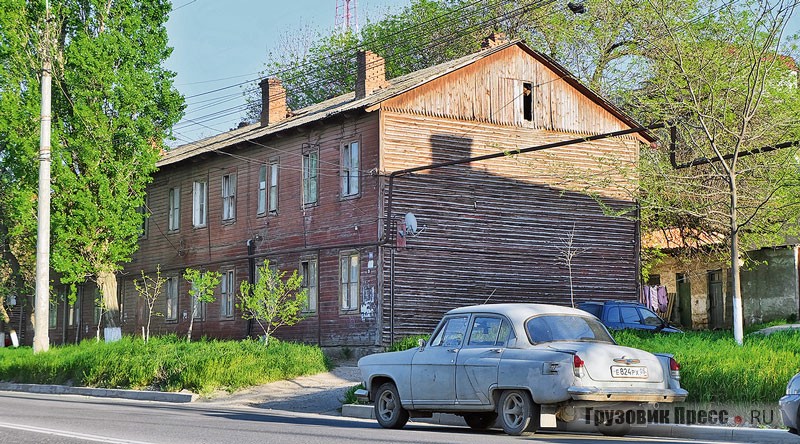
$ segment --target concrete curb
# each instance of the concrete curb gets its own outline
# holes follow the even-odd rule
[[[785,430],[735,427],[687,425],[658,425],[654,424],[646,427],[633,427],[628,436],[640,436],[689,439],[749,443],[772,444],[800,444],[800,437],[792,434]],[[411,418],[412,422],[458,426],[465,426],[464,420],[457,415],[436,413],[432,418]],[[374,409],[372,405],[361,405],[347,404],[342,406],[342,416],[369,419],[374,419]],[[573,423],[566,428],[566,432],[581,432],[596,433],[595,428],[590,425],[578,423]],[[547,431],[555,429],[545,429]]]
[[[128,399],[178,403],[186,403],[195,401],[199,396],[191,393],[179,393],[152,391],[145,391],[81,387],[75,387],[56,385],[22,384],[14,383],[0,383],[0,391],[10,391],[34,393],[49,394],[66,394],[99,397]]]

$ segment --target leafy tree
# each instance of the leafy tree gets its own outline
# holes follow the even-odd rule
[[[739,267],[745,258],[741,245],[752,247],[777,244],[782,237],[797,229],[800,212],[800,183],[797,146],[787,149],[755,154],[763,147],[800,138],[800,94],[797,81],[797,67],[792,59],[783,55],[788,51],[782,33],[795,7],[793,2],[760,0],[718,9],[693,22],[676,23],[667,16],[660,15],[663,37],[647,46],[652,56],[649,67],[651,76],[639,98],[642,113],[659,120],[673,120],[678,126],[677,164],[697,160],[694,166],[675,169],[666,150],[645,151],[642,175],[644,226],[679,228],[711,243],[721,240],[726,249],[731,268],[734,338],[740,345],[743,340],[743,318]]]
[[[38,170],[37,165],[40,91],[38,75],[43,55],[50,53],[53,67],[52,128],[52,213],[51,266],[66,285],[94,279],[102,292],[107,312],[105,320],[107,326],[116,327],[119,313],[115,274],[135,251],[144,215],[135,209],[144,205],[144,190],[151,177],[165,139],[182,114],[183,101],[171,83],[175,74],[161,67],[170,52],[164,25],[171,7],[169,0],[51,0],[51,16],[45,21],[45,1],[5,0],[0,7],[0,172],[0,219],[7,227],[11,252],[18,263],[23,282],[30,285],[34,267]],[[49,33],[44,33],[45,23],[49,23]]]
[[[300,290],[302,283],[302,278],[295,269],[289,278],[284,280],[286,272],[280,272],[269,267],[269,261],[265,259],[264,264],[258,267],[258,280],[254,285],[244,280],[240,286],[239,301],[236,306],[241,310],[243,319],[248,320],[255,320],[263,331],[266,345],[276,329],[282,326],[292,326],[302,319],[301,312],[306,303],[307,293],[306,289]]]
[[[215,301],[214,292],[214,288],[220,284],[221,273],[212,271],[202,271],[190,268],[187,268],[183,276],[191,285],[189,292],[191,304],[190,322],[187,335],[187,341],[191,341],[194,319],[200,314],[199,311],[204,303],[212,303]]]
[[[151,321],[153,316],[163,316],[158,312],[154,312],[154,307],[156,302],[167,279],[162,277],[159,264],[156,269],[155,278],[145,274],[143,269],[141,272],[141,279],[134,280],[134,286],[139,295],[144,301],[147,307],[148,312],[146,325],[143,329],[143,338],[145,342],[149,342]]]

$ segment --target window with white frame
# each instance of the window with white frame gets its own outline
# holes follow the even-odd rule
[[[279,163],[277,159],[270,161],[269,168],[269,194],[268,209],[270,213],[277,213],[278,209],[278,191],[279,167]]]
[[[266,213],[267,182],[267,165],[261,165],[259,169],[258,195],[257,214],[262,215]]]
[[[180,187],[174,187],[169,189],[168,203],[169,201],[168,229],[170,231],[175,231],[179,230],[180,224]]]
[[[341,195],[344,197],[357,195],[359,192],[359,170],[360,166],[359,141],[352,141],[343,145],[341,151],[341,169],[340,173],[341,179]]]
[[[227,174],[222,177],[222,195],[223,211],[222,220],[231,220],[235,219],[236,202],[235,198],[236,192],[236,174]]]
[[[235,286],[235,275],[234,270],[227,270],[222,273],[221,282],[221,296],[220,300],[221,304],[221,317],[226,318],[233,317],[234,310]]]
[[[49,307],[49,318],[48,320],[50,329],[56,328],[57,324],[58,304],[58,300],[56,295],[56,299],[51,299]]]
[[[340,278],[341,309],[347,311],[358,309],[359,291],[359,274],[360,268],[359,266],[360,260],[358,252],[352,252],[340,256]]]
[[[166,307],[164,316],[167,321],[175,321],[178,317],[178,278],[173,276],[167,278],[165,286],[166,298]]]
[[[95,288],[94,293],[93,316],[93,325],[97,325],[100,321],[103,311],[102,298],[102,294],[99,288]]]
[[[193,225],[195,228],[207,226],[207,211],[208,193],[207,182],[203,181],[195,181],[193,184]]]
[[[78,287],[76,291],[77,291],[76,296],[72,304],[68,304],[68,317],[67,322],[68,326],[78,326],[80,322],[80,308],[82,296],[82,287]],[[67,296],[65,292],[65,298]]]
[[[197,287],[194,281],[191,285],[190,302],[192,316],[193,316],[195,320],[204,318],[205,304],[199,300],[197,293]]]
[[[303,205],[313,205],[317,203],[318,199],[318,175],[319,153],[318,146],[306,144],[303,149],[302,161],[303,187]]]
[[[306,290],[307,299],[302,311],[308,313],[313,313],[317,311],[318,289],[318,273],[317,275],[318,264],[317,259],[307,259],[302,261],[301,260],[300,269],[302,280],[302,289]]]

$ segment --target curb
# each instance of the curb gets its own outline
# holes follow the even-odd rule
[[[800,444],[800,437],[792,434],[785,430],[732,427],[688,425],[658,425],[654,424],[646,427],[634,427],[627,436],[643,436],[669,438],[694,439],[716,441],[769,444]],[[370,405],[345,404],[342,408],[341,416],[367,419],[374,419],[374,407]],[[456,415],[435,413],[432,418],[410,418],[414,422],[458,426],[465,426],[464,420]],[[579,432],[596,433],[595,428],[589,425],[577,423],[566,426],[565,432]],[[557,430],[553,428],[547,428],[543,430]]]
[[[10,391],[34,393],[47,394],[64,394],[111,398],[117,398],[177,403],[186,403],[195,401],[199,396],[191,393],[179,393],[152,391],[143,391],[119,389],[92,388],[86,387],[76,387],[56,385],[23,384],[13,383],[0,383],[0,391]]]

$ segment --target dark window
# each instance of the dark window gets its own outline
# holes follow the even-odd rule
[[[621,321],[622,323],[631,324],[637,324],[641,323],[641,321],[637,309],[633,307],[620,307]]]
[[[532,101],[533,97],[532,92],[532,84],[524,81],[522,90],[523,112],[523,116],[524,120],[528,121],[532,121]]]

